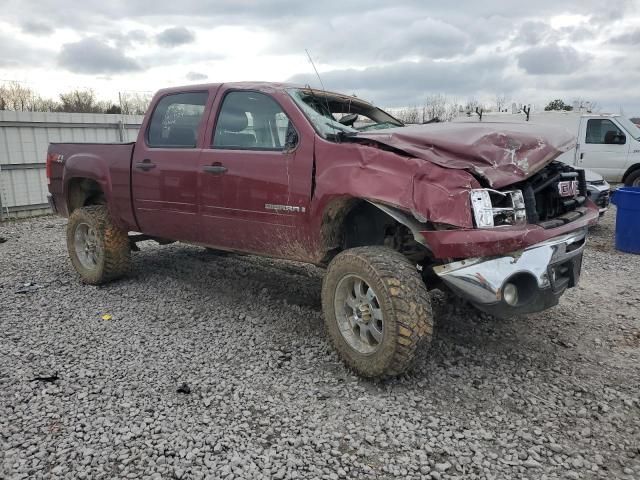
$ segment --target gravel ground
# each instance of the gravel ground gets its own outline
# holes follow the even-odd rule
[[[589,238],[580,286],[566,293],[559,306],[540,314],[501,322],[461,304],[447,304],[441,294],[433,293],[437,330],[431,350],[421,351],[414,371],[396,380],[378,384],[357,378],[343,367],[324,336],[320,306],[321,271],[308,266],[246,256],[216,255],[196,247],[179,244],[160,247],[148,241],[134,257],[134,272],[126,279],[101,287],[83,286],[71,269],[64,243],[65,219],[49,217],[0,225],[0,290],[0,478],[195,478],[394,478],[537,479],[640,478],[640,256],[618,253],[612,245],[614,211],[610,211]]]

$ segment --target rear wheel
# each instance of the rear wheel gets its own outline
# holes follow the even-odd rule
[[[386,247],[360,247],[344,251],[336,256],[330,264],[323,282],[322,301],[327,332],[343,361],[357,372],[366,377],[386,377],[398,375],[406,370],[411,364],[419,344],[430,341],[433,327],[432,314],[427,290],[416,268],[400,253]]]
[[[72,264],[84,282],[91,284],[101,284],[120,277],[127,273],[130,268],[130,245],[127,232],[114,225],[105,205],[97,205],[76,209],[70,217],[67,227],[67,246]]]
[[[640,187],[640,168],[639,168],[630,173],[627,177],[625,181],[625,186]]]

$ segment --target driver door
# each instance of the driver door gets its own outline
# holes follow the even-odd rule
[[[293,241],[307,216],[309,188],[300,189],[302,178],[305,188],[310,181],[310,172],[302,171],[310,162],[298,161],[298,135],[292,122],[274,98],[262,92],[250,91],[229,91],[224,95],[216,119],[210,146],[202,151],[200,159],[200,187],[202,230],[202,241],[209,246],[232,250],[286,257]]]
[[[578,155],[578,166],[592,170],[600,174],[609,181],[620,181],[627,161],[630,142],[622,129],[611,118],[588,118],[583,120],[581,124],[580,145]]]

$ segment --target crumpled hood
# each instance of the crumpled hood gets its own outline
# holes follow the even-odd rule
[[[400,150],[411,156],[437,164],[446,168],[466,170],[486,180],[491,187],[500,188],[526,179],[540,170],[554,159],[575,146],[576,138],[567,131],[561,128],[527,124],[518,124],[490,123],[445,123],[411,126],[359,133],[348,139],[352,141],[371,141]]]

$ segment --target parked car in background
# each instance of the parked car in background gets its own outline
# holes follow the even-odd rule
[[[528,115],[521,113],[484,113],[481,117],[474,113],[470,115],[461,115],[453,121],[458,122],[507,123],[527,123],[535,125],[543,125],[564,127],[577,138],[576,146],[558,157],[559,161],[578,167],[591,170],[601,175],[607,181],[617,183],[621,182],[628,186],[640,186],[640,128],[622,115],[608,114],[550,111],[532,112]]]
[[[85,283],[100,284],[122,276],[129,270],[132,246],[140,240],[180,241],[212,248],[306,262],[327,268],[322,287],[322,305],[327,333],[346,364],[366,377],[385,377],[401,373],[409,366],[419,344],[430,341],[433,325],[428,289],[439,288],[465,299],[482,310],[501,316],[540,311],[555,306],[565,290],[578,284],[588,227],[597,221],[598,209],[588,197],[585,171],[554,160],[573,145],[574,139],[564,130],[542,126],[445,123],[407,127],[382,110],[356,97],[291,85],[267,83],[232,83],[189,86],[162,90],[155,95],[135,143],[119,144],[52,143],[47,154],[47,171],[51,204],[59,214],[68,217],[67,246],[72,264]]]
[[[600,175],[592,171],[593,170],[584,169],[585,173],[585,177],[587,184],[587,195],[596,205],[599,209],[600,217],[608,210],[610,204],[611,188],[608,182]]]

